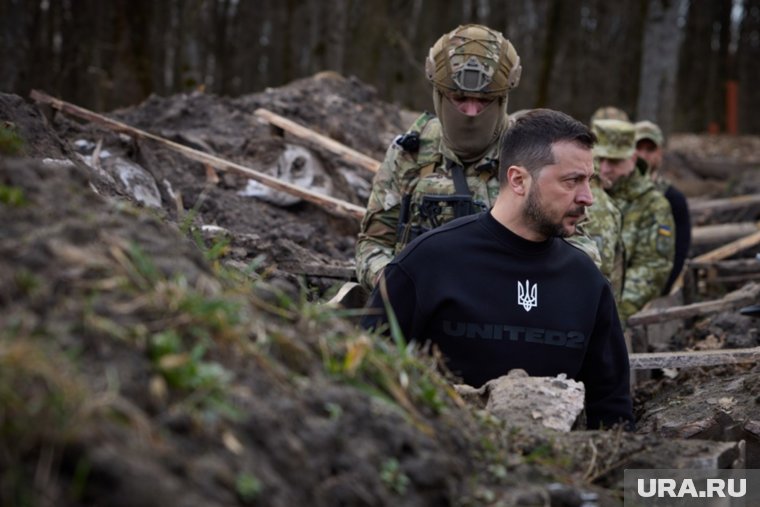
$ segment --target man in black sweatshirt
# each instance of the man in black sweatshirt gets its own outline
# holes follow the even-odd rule
[[[361,321],[365,328],[378,328],[388,321],[382,296],[384,292],[406,338],[421,343],[430,342],[441,350],[450,370],[474,387],[518,367],[535,376],[552,376],[562,373],[585,383],[587,420],[590,428],[633,423],[627,352],[610,285],[589,257],[563,239],[575,232],[575,227],[593,201],[589,182],[594,173],[591,150],[596,138],[585,125],[560,112],[538,108],[521,117],[502,138],[499,169],[500,191],[493,208],[488,212],[459,219],[425,234],[408,245],[384,270],[383,277],[373,293],[368,306],[374,311]]]

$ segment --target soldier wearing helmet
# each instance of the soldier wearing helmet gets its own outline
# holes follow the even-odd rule
[[[433,86],[433,101],[436,114],[423,113],[406,133],[393,141],[375,178],[356,246],[357,274],[359,282],[366,288],[371,289],[384,268],[404,246],[421,234],[453,219],[491,209],[499,190],[498,173],[498,142],[508,123],[507,109],[508,93],[518,85],[522,68],[519,57],[514,47],[501,33],[481,25],[463,25],[442,36],[431,48],[425,63],[426,76]],[[602,264],[598,252],[591,239],[574,236],[570,239],[592,257],[598,265]]]
[[[444,141],[463,162],[479,159],[499,138],[507,120],[508,92],[518,85],[522,69],[520,59],[511,43],[500,33],[478,25],[466,25],[441,37],[430,50],[425,65],[427,78],[433,85],[433,101],[436,114],[440,121]]]

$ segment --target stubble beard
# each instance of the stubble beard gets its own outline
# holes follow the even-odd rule
[[[541,204],[540,194],[537,186],[533,186],[529,192],[525,207],[523,213],[525,218],[536,232],[548,238],[556,236],[561,237],[568,237],[575,233],[575,228],[570,232],[563,226],[562,221],[566,216],[578,215],[579,219],[583,215],[585,210],[583,206],[578,207],[570,213],[563,215],[559,222],[556,222],[549,217],[544,210]]]

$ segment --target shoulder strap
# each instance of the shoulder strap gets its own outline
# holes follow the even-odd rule
[[[447,159],[446,162],[447,168],[451,173],[454,184],[456,194],[469,196],[469,190],[463,168],[461,165]]]

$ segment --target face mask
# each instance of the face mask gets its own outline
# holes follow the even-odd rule
[[[434,90],[434,104],[436,113],[441,123],[444,141],[463,162],[467,162],[476,160],[483,156],[493,143],[498,140],[504,126],[506,117],[507,97],[496,99],[476,116],[469,116],[460,112],[453,103],[438,90]]]

